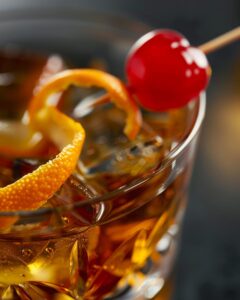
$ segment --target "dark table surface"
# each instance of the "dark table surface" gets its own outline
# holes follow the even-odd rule
[[[210,55],[209,59],[213,69],[213,74],[208,94],[207,114],[200,139],[190,191],[190,200],[185,219],[180,250],[177,261],[176,280],[174,300],[216,300],[231,300],[240,299],[240,241],[239,237],[240,225],[240,83],[240,43],[237,43]],[[119,1],[105,0],[92,0],[74,1],[68,0],[66,3],[104,11],[112,11],[119,14],[131,16],[158,28],[168,27],[176,29],[186,35],[192,43],[198,45],[240,24],[240,0],[185,0],[159,1],[147,0],[123,0]],[[7,0],[9,1],[1,1],[0,5],[13,4],[18,1]],[[32,3],[35,1],[23,1]]]

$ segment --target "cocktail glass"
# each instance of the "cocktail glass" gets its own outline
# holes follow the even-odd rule
[[[163,287],[171,272],[175,257],[180,227],[186,204],[188,188],[196,145],[205,110],[205,98],[204,94],[184,108],[163,113],[154,113],[143,111],[143,128],[138,139],[130,143],[122,133],[124,118],[116,108],[107,104],[93,108],[88,105],[99,91],[94,90],[80,92],[75,90],[70,92],[69,101],[65,108],[72,116],[81,121],[87,132],[87,142],[76,171],[47,205],[35,211],[1,212],[0,219],[17,217],[16,223],[9,228],[2,229],[0,235],[0,299],[153,299]],[[140,23],[117,17],[92,13],[70,8],[32,7],[23,7],[17,10],[8,10],[1,13],[0,40],[1,47],[12,49],[20,48],[38,52],[57,53],[63,56],[69,65],[76,67],[95,66],[103,68],[122,77],[125,57],[133,42],[150,29]],[[18,160],[17,168],[20,174],[36,166],[40,161],[26,160]],[[3,176],[9,176],[9,169],[5,166],[1,166]]]

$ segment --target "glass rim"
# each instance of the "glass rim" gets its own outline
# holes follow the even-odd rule
[[[48,19],[53,17],[60,20],[60,21],[69,20],[81,22],[89,22],[106,24],[106,19],[108,23],[111,22],[111,26],[124,30],[128,30],[128,34],[132,31],[128,29],[130,28],[138,30],[142,35],[153,28],[151,26],[137,19],[132,16],[125,13],[110,11],[99,11],[93,8],[87,8],[83,6],[75,5],[72,3],[68,3],[68,5],[63,4],[56,6],[57,1],[50,3],[31,3],[27,1],[20,1],[12,5],[8,2],[1,5],[0,10],[0,23],[8,21],[13,19],[17,21],[24,21],[42,19]],[[136,30],[132,32],[136,34]]]
[[[73,5],[67,6],[63,5],[60,7],[43,5],[39,6],[32,5],[28,3],[19,3],[19,6],[14,8],[10,5],[1,6],[0,13],[1,18],[0,23],[11,19],[12,18],[16,20],[29,20],[37,18],[49,18],[54,16],[61,20],[68,20],[70,15],[73,18],[79,18],[79,14],[84,17],[79,20],[82,22],[91,21],[103,23],[104,22],[112,22],[111,25],[123,30],[127,28],[129,29],[129,25],[136,25],[132,27],[135,34],[134,29],[136,29],[143,34],[148,30],[152,29],[151,27],[144,23],[128,16],[121,15],[110,12],[98,12],[93,9],[88,9],[76,7]],[[57,211],[67,211],[90,204],[94,204],[106,201],[123,193],[131,191],[140,186],[162,171],[171,164],[174,159],[179,156],[190,143],[198,133],[205,115],[206,101],[205,91],[199,95],[199,100],[194,102],[198,105],[197,115],[192,128],[185,138],[175,147],[174,147],[162,161],[160,166],[142,178],[132,181],[124,186],[100,196],[93,197],[93,198],[56,207],[46,207],[35,210],[21,210],[0,212],[0,217],[9,217],[13,216],[24,217],[33,217],[47,214],[51,214]],[[45,10],[47,7],[47,15]]]
[[[133,190],[145,183],[168,167],[187,147],[192,141],[199,132],[205,115],[206,105],[206,95],[204,91],[200,95],[198,100],[193,100],[198,105],[197,109],[198,109],[196,117],[194,124],[192,128],[185,138],[175,147],[174,147],[162,161],[159,167],[148,174],[142,178],[132,181],[124,186],[100,196],[93,197],[93,198],[80,201],[63,205],[56,207],[45,207],[34,210],[20,210],[12,211],[0,212],[0,217],[8,217],[12,216],[25,217],[31,217],[51,214],[55,212],[68,211],[85,206],[90,204],[91,205],[99,203],[105,202],[117,196]]]

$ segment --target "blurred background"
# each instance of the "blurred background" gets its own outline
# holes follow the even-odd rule
[[[212,66],[213,74],[207,95],[208,100],[206,117],[201,136],[191,185],[189,206],[187,210],[176,270],[174,300],[190,300],[227,299],[231,300],[240,299],[240,241],[239,237],[240,227],[240,43],[237,42],[208,56]],[[79,8],[92,9],[103,12],[109,12],[137,19],[155,28],[173,28],[184,34],[193,45],[199,45],[235,27],[240,25],[240,0],[234,0],[171,0],[167,1],[161,0],[88,0],[46,1],[41,0],[41,5],[75,6]],[[28,4],[33,6],[35,1],[0,0],[0,10],[6,10],[12,7]]]

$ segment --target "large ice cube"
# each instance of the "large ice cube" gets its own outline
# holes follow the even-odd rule
[[[97,173],[108,173],[116,175],[129,174],[127,175],[136,176],[142,174],[146,171],[157,166],[163,157],[164,155],[162,138],[158,137],[144,141],[140,141],[130,142],[124,147],[114,148],[112,152],[109,153],[104,157],[100,160],[92,164],[88,165],[87,171],[87,175],[93,175]]]
[[[82,123],[85,129],[87,134],[85,146],[80,160],[79,167],[83,174],[87,177],[102,174],[108,174],[113,176],[126,174],[134,177],[142,174],[148,170],[157,167],[165,155],[167,150],[161,137],[149,124],[143,123],[142,129],[137,138],[133,141],[129,141],[123,132],[125,121],[125,114],[111,104],[104,101],[98,100],[101,92],[89,96],[82,100],[73,112],[74,117]]]

